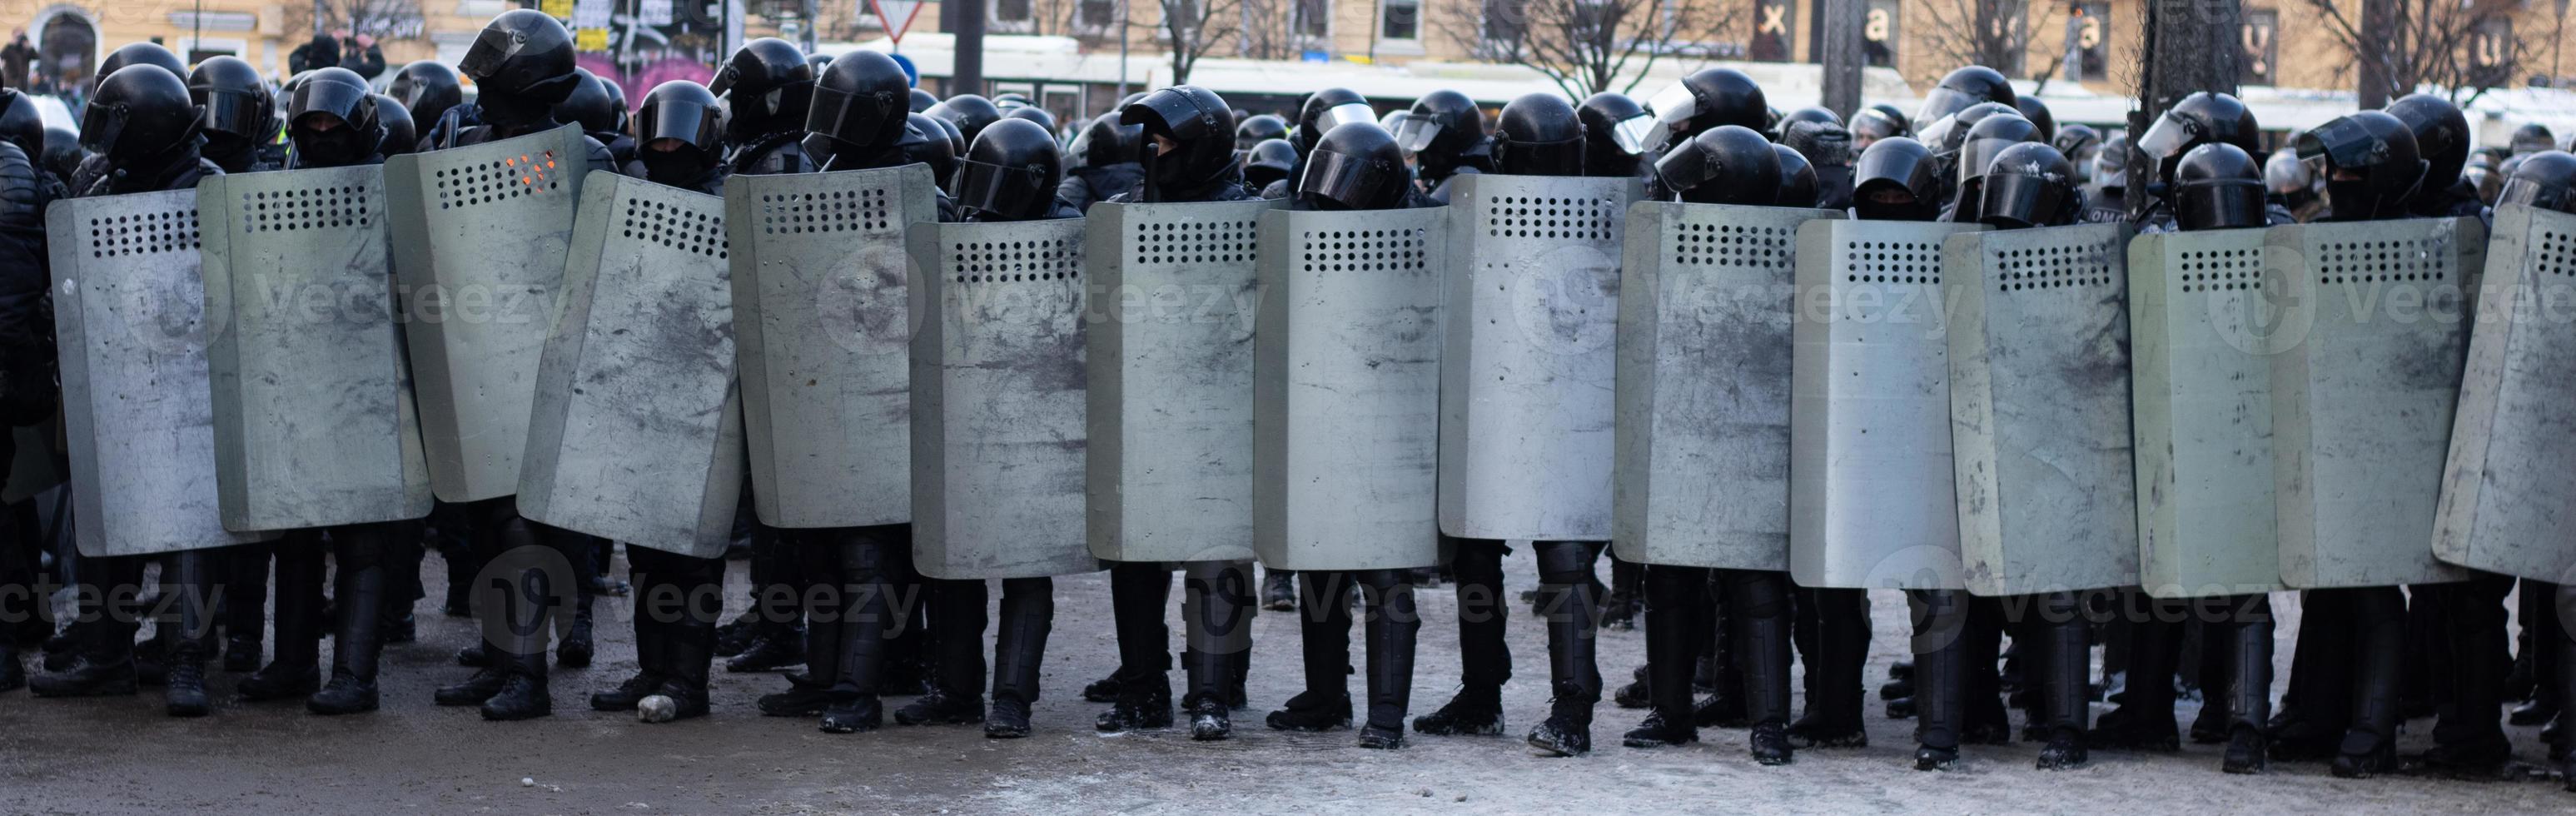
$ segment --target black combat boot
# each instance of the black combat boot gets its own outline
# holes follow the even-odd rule
[[[1587,542],[1533,542],[1542,580],[1538,613],[1547,624],[1552,698],[1550,715],[1525,738],[1535,750],[1558,756],[1579,756],[1590,752],[1590,729],[1602,684],[1595,655],[1602,588],[1592,578],[1595,547]]]
[[[2267,595],[2259,593],[2223,599],[2228,623],[2212,633],[2224,632],[2228,667],[2225,692],[2230,713],[2228,742],[2221,767],[2224,772],[2238,774],[2261,773],[2268,765],[2268,733],[2266,729],[2272,684],[2275,628]]]
[[[587,668],[595,657],[594,612],[596,597],[602,593],[601,574],[607,565],[601,551],[607,547],[605,541],[590,536],[560,531],[573,539],[560,547],[571,561],[576,574],[570,624],[555,647],[556,662],[566,668]]]
[[[1241,675],[1250,646],[1251,618],[1254,613],[1253,566],[1249,561],[1201,561],[1184,565],[1185,670],[1187,689],[1180,704],[1190,719],[1191,738],[1202,741],[1224,740],[1231,736],[1230,714],[1242,684]]]
[[[1645,630],[1648,677],[1645,681],[1652,705],[1652,712],[1639,726],[1623,735],[1622,744],[1635,749],[1681,745],[1698,741],[1691,682],[1699,653],[1711,637],[1705,629],[1710,620],[1707,569],[1649,565],[1646,574]]]
[[[660,695],[672,699],[673,705],[667,712],[649,709],[642,712],[645,722],[661,722],[703,717],[709,713],[710,680],[721,601],[718,592],[722,586],[725,562],[722,558],[700,558],[637,547],[628,548],[630,568],[638,580],[671,588],[688,601],[676,610],[654,610],[668,618],[658,632],[661,643],[655,668],[667,678]]]
[[[1117,688],[1111,698],[1112,707],[1098,716],[1094,728],[1106,732],[1168,728],[1172,721],[1172,700],[1168,675],[1171,660],[1168,627],[1165,621],[1172,573],[1158,563],[1122,562],[1111,564],[1111,600],[1120,666],[1110,679]],[[1093,690],[1086,688],[1086,699]]]
[[[938,687],[893,712],[893,720],[901,725],[980,723],[986,716],[983,687],[986,668],[982,638],[988,623],[986,606],[989,595],[984,579],[949,580],[931,579],[924,583],[931,609],[930,618],[932,650],[937,665]]]
[[[514,513],[503,519],[498,538],[505,547],[487,567],[516,577],[517,604],[485,606],[490,618],[478,610],[478,618],[503,622],[491,655],[503,678],[498,690],[479,704],[481,717],[490,721],[514,721],[549,716],[552,710],[547,661],[548,641],[559,609],[578,605],[579,581],[567,582],[544,566],[555,557],[576,565],[587,560],[588,536],[517,518]],[[550,558],[541,548],[554,550]]]
[[[889,659],[889,633],[910,614],[895,601],[898,577],[909,571],[911,527],[907,524],[833,530],[842,552],[844,606],[838,672],[830,691],[830,701],[817,726],[826,733],[856,733],[872,731],[883,725],[883,709],[879,695],[881,674]]]
[[[175,629],[166,659],[165,709],[169,717],[203,717],[212,710],[205,687],[205,666],[209,659],[220,589],[218,571],[224,567],[225,551],[203,549],[177,552],[165,557],[164,570],[176,573],[173,580],[165,581],[165,593],[176,593],[176,615],[164,619],[160,626]]]
[[[2081,617],[2075,592],[2057,592],[2039,596],[2027,611],[2038,616],[2025,631],[2036,631],[2040,654],[2036,665],[2043,705],[2043,726],[2048,739],[2037,760],[2037,768],[2045,770],[2081,768],[2090,761],[2087,745],[2088,681],[2090,666],[2090,623]],[[2132,662],[2132,677],[2143,677],[2146,683],[2171,689],[2170,668],[2163,675],[2145,676],[2134,674],[2137,663]],[[2162,719],[2169,731],[2172,726],[2171,703],[2167,701]]]
[[[379,708],[378,671],[382,646],[383,607],[387,604],[388,574],[382,558],[396,536],[418,536],[412,524],[394,523],[343,526],[333,532],[336,565],[335,596],[339,618],[334,639],[331,679],[306,701],[308,710],[315,714],[338,715],[375,711]]]
[[[2173,713],[2175,699],[2173,677],[2182,646],[2184,601],[2146,598],[2129,625],[2128,678],[2119,707],[2103,715],[2092,735],[2093,740],[2109,748],[2169,753],[2180,749],[2181,737]]]
[[[2370,587],[2330,591],[2349,594],[2348,604],[2354,615],[2348,623],[2356,629],[2353,645],[2351,719],[2329,771],[2339,778],[2367,778],[2396,769],[2394,742],[2398,726],[2405,639],[2406,600],[2398,587]]]
[[[1462,688],[1445,706],[1412,722],[1415,732],[1434,735],[1500,735],[1507,729],[1499,701],[1501,687],[1510,679],[1510,653],[1505,639],[1509,605],[1503,595],[1502,558],[1506,549],[1500,540],[1443,537],[1451,545],[1462,668]]]
[[[296,531],[274,545],[273,554],[276,581],[273,654],[271,663],[239,681],[235,690],[242,699],[252,701],[303,699],[320,690],[319,639],[326,622],[323,618],[324,555],[318,531]]]
[[[1864,589],[1810,589],[1800,591],[1797,596],[1816,608],[1815,658],[1806,675],[1813,680],[1808,700],[1809,712],[1786,729],[1793,745],[1804,748],[1859,748],[1869,744],[1863,716],[1863,676],[1871,637],[1868,600]]]
[[[1733,627],[1732,648],[1743,682],[1741,693],[1750,727],[1749,748],[1754,759],[1762,765],[1783,765],[1793,761],[1793,750],[1787,732],[1790,711],[1791,615],[1788,576],[1785,572],[1745,570],[1717,570],[1728,607],[1726,618]]]
[[[1271,611],[1296,611],[1297,592],[1294,571],[1269,568],[1262,569],[1263,577],[1262,600],[1264,609]]]
[[[267,621],[267,603],[272,545],[267,543],[240,545],[227,561],[228,584],[222,607],[225,635],[222,663],[223,671],[236,674],[252,672],[260,667]]]
[[[984,733],[988,738],[1009,739],[1026,737],[1031,733],[1030,708],[1039,698],[1040,671],[1054,613],[1052,579],[1041,577],[1004,580],[999,625],[995,643],[990,710],[985,719]]]
[[[800,616],[808,622],[803,629],[808,670],[801,680],[791,673],[789,690],[765,695],[756,700],[756,707],[764,717],[818,717],[830,704],[829,690],[839,673],[842,627],[840,602],[829,595],[838,591],[838,577],[842,572],[839,548],[811,542],[794,548],[801,557],[802,584],[796,588],[802,607]],[[783,532],[781,536],[795,543],[803,538]]]
[[[1968,594],[1959,590],[1908,590],[1908,597],[1914,632],[1911,647],[1914,657],[1911,673],[1917,710],[1916,770],[1925,771],[1949,770],[1957,763],[1965,718],[1963,693],[1966,680]]]
[[[1413,587],[1402,570],[1379,570],[1357,573],[1369,615],[1362,621],[1366,634],[1368,697],[1368,713],[1357,742],[1363,748],[1394,749],[1402,747],[1420,622],[1413,600]]]
[[[1268,727],[1278,730],[1312,732],[1350,728],[1355,717],[1348,689],[1350,628],[1353,622],[1350,599],[1354,587],[1346,572],[1304,571],[1295,575],[1300,589],[1299,608],[1305,612],[1299,616],[1304,689],[1266,717]]]

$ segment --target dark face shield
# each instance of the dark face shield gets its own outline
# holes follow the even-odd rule
[[[960,162],[956,177],[954,196],[957,205],[966,210],[993,214],[1005,220],[1026,220],[1042,212],[1052,199],[1053,190],[1041,190],[1046,174],[1038,168],[1029,166],[1007,166],[970,160]]]
[[[1989,138],[1969,140],[1962,145],[1957,161],[1957,182],[1963,185],[1971,180],[1985,175],[1993,159],[2005,149],[2024,142],[2015,140]]]
[[[131,111],[127,106],[92,103],[85,108],[79,132],[78,143],[83,150],[95,154],[108,154],[117,142],[130,117]]]
[[[458,64],[459,71],[467,77],[489,78],[499,71],[503,65],[527,46],[526,38],[520,33],[502,29],[486,28],[480,32],[472,46]]]
[[[2175,212],[2178,225],[2186,231],[2263,227],[2268,220],[2264,189],[2261,184],[2249,179],[2220,182],[2186,184],[2176,193]]]
[[[276,135],[269,127],[274,107],[263,96],[240,91],[205,89],[200,119],[203,131],[233,135],[237,137],[262,139]]]
[[[374,109],[372,96],[365,88],[336,82],[308,81],[298,86],[289,107],[295,119],[300,120],[308,113],[329,113],[344,122],[363,122],[371,118],[360,114],[371,114]]]
[[[2576,211],[2576,197],[2571,197],[2569,186],[2544,183],[2525,178],[2512,178],[2503,185],[2494,202],[2494,206],[2501,207],[2510,204],[2520,204],[2538,209],[2566,212]]]
[[[819,85],[813,90],[807,120],[810,131],[845,139],[848,135],[881,133],[888,118],[903,118],[909,115],[908,99],[885,94],[860,95]]]
[[[1397,170],[1366,159],[1318,149],[1310,155],[1297,189],[1303,194],[1338,203],[1350,209],[1373,209],[1391,207],[1387,190],[1400,190],[1405,181]]]
[[[2063,180],[2053,180],[2040,176],[2003,173],[1983,176],[1982,202],[1977,210],[1983,223],[2006,228],[2021,228],[2057,225],[2074,209],[2069,186]]]
[[[667,138],[680,140],[702,151],[714,152],[718,150],[721,128],[721,110],[695,102],[676,100],[671,101],[651,100],[640,110],[636,120],[638,140],[646,142]]]
[[[1497,159],[1504,172],[1522,175],[1571,176],[1581,175],[1584,170],[1585,140],[1579,136],[1570,139],[1548,142],[1499,142]]]

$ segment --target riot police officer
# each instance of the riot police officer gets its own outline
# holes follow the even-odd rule
[[[2075,173],[2079,184],[2089,185],[2094,181],[2092,174],[2093,158],[2100,148],[2102,140],[2098,130],[2080,123],[2070,123],[2058,128],[2050,142],[2069,162]]]
[[[2272,205],[2284,208],[2292,214],[2292,221],[2302,223],[2314,219],[2325,207],[2310,166],[2299,160],[2294,151],[2277,151],[2264,161],[2263,176],[2268,200]]]
[[[1895,137],[1911,137],[1911,131],[1906,117],[1894,106],[1884,103],[1879,103],[1865,108],[1855,113],[1848,126],[1854,136],[1854,149],[1856,154],[1883,139]]]
[[[113,50],[100,62],[90,94],[94,99],[98,91],[115,72],[130,65],[149,65],[161,68],[182,79],[188,76],[188,70],[177,56],[157,43],[136,41]],[[79,196],[91,195],[100,175],[107,170],[103,157],[90,150],[76,171],[66,179],[71,194]]]
[[[620,95],[614,80],[597,76],[586,69],[576,68],[580,80],[564,100],[556,104],[553,114],[557,121],[580,124],[586,135],[606,146],[617,167],[624,167],[635,160],[636,141],[627,131],[624,113],[617,97]]]
[[[190,96],[203,109],[202,128],[207,142],[200,151],[229,174],[275,169],[260,162],[259,149],[274,138],[277,129],[272,119],[276,104],[256,68],[236,56],[215,56],[202,61],[189,75]]]
[[[1356,591],[1364,608],[1367,704],[1357,744],[1367,749],[1401,748],[1412,682],[1415,643],[1421,623],[1415,611],[1408,569],[1375,570],[1298,572],[1304,689],[1266,717],[1269,727],[1280,730],[1321,731],[1351,726],[1355,714],[1347,689],[1350,631],[1354,616],[1351,595]],[[1342,123],[1315,140],[1290,206],[1303,210],[1338,211],[1401,209],[1425,205],[1393,136],[1371,121]]]
[[[725,158],[731,173],[764,175],[813,171],[815,165],[800,147],[807,134],[806,121],[816,77],[814,70],[795,46],[779,38],[763,37],[746,43],[732,55],[708,88],[726,101],[726,140],[733,151]],[[780,557],[762,558],[762,542],[776,542],[776,535],[755,531],[753,566],[765,574],[754,579],[756,586],[774,586],[785,582]]]
[[[1236,128],[1236,150],[1248,151],[1261,142],[1276,139],[1284,140],[1290,135],[1287,120],[1275,114],[1260,114],[1241,118]]]
[[[939,188],[953,196],[956,182],[956,173],[959,168],[963,152],[954,138],[956,131],[946,122],[918,112],[906,115],[912,129],[923,134],[927,138],[905,141],[899,149],[906,163],[918,163],[928,165],[936,177],[940,178]]]
[[[1146,172],[1138,160],[1138,145],[1144,137],[1139,126],[1122,124],[1113,116],[1105,115],[1092,120],[1074,140],[1065,158],[1070,168],[1054,197],[1079,210],[1086,210],[1091,203],[1106,200],[1134,188]]]
[[[1939,146],[1955,139],[1952,130],[1973,124],[1973,120],[1955,120],[1957,115],[1981,104],[1994,103],[2002,105],[2005,111],[2018,114],[2017,95],[2006,78],[1998,71],[1982,65],[1971,65],[1952,70],[1926,96],[1918,111],[1910,120],[1915,138],[1939,152]]]
[[[1589,96],[1578,109],[1578,116],[1585,127],[1586,137],[1585,171],[1587,175],[1645,177],[1651,168],[1644,158],[1644,141],[1654,127],[1655,117],[1624,94],[1606,91]]]
[[[1434,202],[1448,202],[1447,181],[1457,174],[1492,172],[1491,145],[1481,111],[1471,99],[1456,90],[1434,91],[1417,100],[1394,131],[1400,147],[1414,158],[1417,178]]]
[[[1004,117],[999,107],[985,97],[972,93],[953,96],[923,112],[927,115],[948,121],[958,129],[969,149],[982,129]]]
[[[385,158],[415,152],[418,145],[417,129],[407,107],[389,95],[378,93],[373,95],[378,111],[378,120],[385,135],[378,152]]]
[[[692,81],[669,80],[653,88],[633,122],[633,138],[637,145],[635,161],[626,168],[625,175],[709,195],[721,196],[730,168],[726,165],[723,138],[723,103],[709,88]]]
[[[2237,146],[2251,155],[2260,151],[2260,129],[2252,112],[2232,94],[2205,92],[2193,93],[2178,101],[2131,144],[2131,159],[2155,162],[2153,181],[2170,189],[2180,157],[2187,151],[2204,143],[2223,142]],[[2172,219],[2170,201],[2160,198],[2150,203],[2142,224],[2164,224]]]
[[[1303,178],[1306,158],[1326,133],[1342,124],[1357,122],[1376,123],[1377,115],[1364,97],[1357,92],[1346,88],[1328,88],[1309,95],[1301,104],[1298,123],[1290,137],[1301,157],[1285,179],[1262,189],[1260,193],[1262,198],[1279,199],[1292,198]]]
[[[425,134],[438,126],[449,110],[463,104],[462,80],[454,68],[434,60],[419,60],[404,66],[388,84],[387,93],[405,105],[416,128]]]
[[[1649,99],[1645,106],[1656,116],[1656,126],[1645,133],[1641,143],[1643,153],[1659,154],[1717,126],[1735,125],[1761,132],[1769,126],[1770,112],[1761,87],[1742,72],[1729,68],[1708,68],[1691,74]]]
[[[557,656],[569,666],[588,665],[589,618],[585,592],[594,568],[591,537],[528,522],[517,514],[514,495],[461,504],[457,511],[471,524],[479,564],[494,564],[501,556],[549,551],[573,570],[559,576],[533,564],[516,572],[510,589],[478,596],[478,616],[516,611],[504,643],[479,644],[460,652],[459,661],[479,669],[468,681],[439,689],[434,697],[440,705],[477,705],[484,718],[501,722],[550,715],[553,705],[547,683],[546,648],[558,606],[572,606],[572,620]],[[553,111],[579,84],[570,34],[553,18],[535,10],[519,9],[499,14],[485,27],[458,66],[462,75],[474,82],[478,92],[473,102],[450,108],[423,146],[438,149],[483,144],[557,128]],[[616,171],[609,151],[595,140],[585,140],[588,169]],[[515,606],[504,597],[512,591],[522,596]]]
[[[41,423],[57,403],[54,334],[46,313],[50,287],[44,208],[63,195],[60,182],[39,164],[48,134],[32,100],[15,89],[0,89],[0,421],[12,426]],[[51,631],[48,615],[38,615],[39,599],[32,593],[15,593],[13,598],[0,599],[0,616],[20,623],[0,625],[0,692],[24,686],[27,678],[17,656],[19,644],[41,642]],[[23,535],[14,541],[0,542],[0,586],[35,587],[41,543]],[[0,442],[0,454],[12,453],[13,443]]]
[[[179,74],[154,62],[127,65],[101,79],[83,114],[82,147],[94,154],[94,177],[83,196],[104,196],[193,188],[201,179],[222,174],[221,168],[200,156],[200,117]],[[37,696],[60,697],[125,695],[136,692],[135,649],[136,609],[103,609],[114,595],[140,586],[146,558],[137,556],[85,557],[76,567],[83,581],[101,592],[80,594],[82,623],[72,627],[80,641],[75,658],[64,668],[35,676],[29,686]],[[198,549],[163,555],[165,592],[177,592],[177,619],[163,622],[178,631],[166,654],[165,711],[172,716],[202,716],[210,712],[203,675],[220,562],[219,550]]]
[[[1284,139],[1269,139],[1254,145],[1242,157],[1245,182],[1248,189],[1264,189],[1275,183],[1283,182],[1295,166],[1298,158],[1294,144]],[[1265,607],[1282,610],[1293,609],[1293,587],[1286,581],[1293,576],[1278,570],[1265,570]],[[1286,588],[1285,608],[1275,605],[1273,589]],[[1271,586],[1270,575],[1281,579],[1276,587]]]
[[[1855,165],[1855,186],[1852,216],[1861,220],[1912,221],[1931,221],[1937,218],[1940,205],[1937,163],[1928,147],[1908,137],[1883,138],[1862,152]]]
[[[1951,213],[1946,220],[1965,223],[1982,223],[1981,205],[1983,201],[1982,180],[1994,157],[2003,150],[2017,144],[2044,142],[2035,123],[2015,113],[1997,113],[1981,118],[1969,127],[1951,151],[1957,176],[1953,184],[1956,196]]]
[[[1775,142],[1771,146],[1781,168],[1780,186],[1774,198],[1775,206],[1802,207],[1814,207],[1818,198],[1818,184],[1816,171],[1803,154],[1792,148]]]
[[[2126,201],[2127,165],[2132,154],[2125,134],[2106,139],[2095,153],[2091,171],[2092,185],[2087,191],[2087,207],[2082,219],[2087,223],[2105,223],[2129,219]]]
[[[1219,95],[1199,86],[1179,85],[1155,91],[1119,111],[1119,124],[1140,128],[1143,178],[1130,190],[1110,200],[1120,203],[1201,203],[1249,200],[1231,140],[1238,127],[1231,109]],[[1184,562],[1181,566],[1185,589],[1193,602],[1184,604],[1188,649],[1184,658],[1188,686],[1180,705],[1190,715],[1193,739],[1218,740],[1231,736],[1230,710],[1244,700],[1244,674],[1248,670],[1249,620],[1253,607],[1251,562],[1240,558]],[[1169,603],[1171,565],[1152,562],[1112,562],[1112,603],[1120,656],[1113,707],[1099,716],[1095,726],[1104,732],[1163,727],[1171,722],[1172,702],[1167,679],[1169,635],[1164,622]]]
[[[1781,144],[1797,152],[1812,169],[1816,190],[1814,207],[1839,210],[1849,208],[1852,195],[1854,150],[1850,132],[1837,120],[1800,120],[1794,118],[1784,123]]]
[[[2422,157],[2427,163],[2425,178],[2409,201],[2409,212],[2424,217],[2476,217],[2485,209],[2474,187],[2463,183],[2462,173],[2468,162],[2473,138],[2466,118],[2454,104],[2437,95],[2417,93],[2390,102],[2385,111],[2405,122],[2414,134]],[[2495,599],[2501,604],[2502,593]]]

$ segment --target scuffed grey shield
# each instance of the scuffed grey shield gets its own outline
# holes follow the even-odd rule
[[[2576,549],[2567,546],[2564,511],[2576,497],[2576,439],[2565,431],[2576,419],[2576,360],[2576,333],[2562,312],[2576,301],[2576,215],[2509,204],[2495,210],[2492,239],[2488,243],[2467,360],[2437,512],[2435,557],[2452,564],[2552,583],[2576,581]]]
[[[730,542],[744,467],[723,199],[595,170],[584,186],[562,283],[561,309],[542,354],[516,505],[527,518],[554,526],[696,558],[718,556]]]
[[[879,170],[735,177],[727,185],[727,221],[731,234],[737,352],[756,513],[762,523],[789,529],[893,524],[911,520],[908,344],[921,315],[907,298],[904,232],[911,225],[936,221],[936,192],[926,164]]]
[[[2275,483],[2282,577],[2292,588],[2387,586],[2462,580],[2468,573],[2434,558],[2431,542],[2469,336],[2465,248],[2485,246],[2484,230],[2474,218],[2274,226],[2266,237],[2268,273],[2283,276],[2287,302],[2310,313],[2305,336],[2285,345],[2272,365]]]
[[[1791,572],[1802,587],[1966,589],[1959,553],[1950,415],[1947,330],[1941,282],[1942,244],[1951,235],[1983,228],[1958,224],[1821,220],[1799,226],[1791,406]]]
[[[1619,304],[1613,542],[1621,559],[1644,564],[1780,571],[1789,566],[1791,394],[1796,234],[1802,222],[1842,217],[1829,210],[1642,202],[1628,208]]]
[[[1441,530],[1453,536],[1497,539],[1604,540],[1610,538],[1615,354],[1621,251],[1626,207],[1640,192],[1636,180],[1623,178],[1462,175],[1453,186],[1449,241],[1444,333],[1439,499]]]
[[[1949,393],[1961,554],[1968,591],[1987,597],[2130,586],[2139,581],[2131,439],[2125,252],[2129,229],[2123,223],[1967,233],[1945,240],[1941,277],[1949,312]]]
[[[56,201],[46,212],[54,306],[78,552],[95,558],[209,548],[265,540],[273,535],[229,532],[221,522],[207,338],[224,330],[208,324],[200,265],[200,230],[194,189]]]
[[[2278,355],[2272,344],[2304,333],[2300,311],[2282,308],[2278,282],[2265,276],[2265,229],[2243,229],[2140,235],[2128,247],[2137,528],[2142,590],[2158,598],[2214,597],[2281,590],[2273,485],[2271,368]]]
[[[432,494],[394,299],[382,167],[365,166],[221,176],[207,179],[197,189],[208,313],[228,329],[209,338],[218,484],[225,526],[234,530],[281,530],[421,518],[431,510]]]
[[[1254,373],[1255,550],[1264,564],[1275,568],[1305,570],[1401,569],[1430,565],[1438,560],[1437,475],[1444,230],[1452,207],[1391,211],[1321,212],[1273,210],[1259,217],[1259,304]]]
[[[1096,204],[1087,212],[1086,267],[1093,293],[1088,337],[1088,539],[1092,554],[1108,560],[1173,562],[1252,558],[1253,344],[1258,290],[1255,284],[1258,216],[1277,204],[1272,201],[1175,204]]]
[[[1084,223],[1080,218],[1036,222],[918,225],[907,234],[915,290],[934,310],[910,340],[914,561],[925,576],[948,579],[1041,577],[1092,571],[1099,566],[1085,544],[1083,531],[1085,474]]]
[[[576,124],[550,131],[474,146],[391,157],[384,166],[394,270],[401,287],[400,305],[433,490],[442,501],[463,502],[510,495],[518,488],[539,359],[549,330],[587,161],[584,138]]]

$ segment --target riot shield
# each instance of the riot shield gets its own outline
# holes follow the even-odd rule
[[[1813,587],[1934,589],[1966,589],[1960,563],[1950,417],[1948,347],[1941,280],[1943,241],[1952,235],[1983,228],[1964,224],[1815,220],[1798,227],[1791,402],[1791,572],[1799,585]]]
[[[1444,311],[1456,318],[1443,323],[1439,499],[1441,530],[1453,536],[1494,539],[1599,540],[1610,538],[1615,354],[1621,247],[1627,205],[1638,197],[1638,181],[1630,178],[1462,175],[1452,184]]]
[[[2465,579],[2466,572],[2433,558],[2435,519],[2468,340],[2464,249],[2485,245],[2484,230],[2474,218],[2274,226],[2266,236],[2266,273],[2281,276],[2287,302],[2303,312],[2304,335],[2287,338],[2271,369],[2278,538],[2284,584],[2301,589],[2431,583]]]
[[[1321,212],[1272,210],[1259,217],[1259,303],[1254,366],[1254,550],[1269,567],[1302,570],[1398,569],[1431,565],[1439,559],[1437,466],[1445,225],[1452,207],[1391,211]]]
[[[2475,307],[2476,313],[2437,512],[2434,556],[2451,564],[2553,583],[2576,581],[2576,549],[2566,542],[2565,512],[2576,499],[2576,439],[2565,431],[2576,419],[2576,339],[2561,312],[2576,299],[2576,216],[2516,204],[2497,208]]]
[[[1950,236],[1944,243],[1941,280],[1951,319],[1947,333],[1953,460],[1966,588],[1977,595],[2000,596],[2134,585],[2139,577],[2131,440],[2125,253],[2129,227],[2116,223],[1981,232]]]
[[[1042,577],[1091,571],[1100,566],[1085,544],[1084,222],[1081,218],[1033,222],[917,225],[907,235],[914,290],[934,309],[910,340],[914,561],[924,576],[947,579]]]
[[[723,199],[595,170],[583,187],[559,300],[562,305],[541,357],[516,505],[525,517],[553,526],[698,558],[718,556],[729,543],[741,485],[743,455]]]
[[[1641,202],[1628,208],[1617,336],[1617,416],[1613,539],[1620,558],[1646,564],[1780,571],[1789,568],[1791,371],[1796,231],[1806,221],[1842,217],[1830,210]]]
[[[265,540],[274,535],[226,530],[220,508],[207,338],[225,329],[210,324],[200,270],[200,230],[194,189],[56,201],[46,213],[60,373],[79,553],[93,557],[138,555],[208,548]]]
[[[1253,347],[1258,216],[1278,201],[1168,204],[1095,204],[1087,213],[1085,268],[1094,297],[1086,344],[1088,379],[1087,533],[1091,554],[1109,560],[1171,562],[1252,558]]]
[[[429,514],[432,497],[399,324],[395,323],[394,287],[388,253],[383,167],[366,166],[217,176],[197,188],[208,313],[228,329],[209,338],[218,485],[225,525],[232,530],[280,530],[419,518]]]
[[[2128,247],[2137,529],[2142,589],[2151,597],[2178,598],[2249,594],[2282,589],[2273,486],[2272,338],[2283,326],[2276,290],[2266,290],[2264,229],[2242,229],[2140,235]]]
[[[587,162],[585,138],[576,124],[551,131],[473,146],[394,156],[384,166],[391,243],[423,440],[435,495],[450,503],[508,496],[518,488],[539,358],[546,341]]]
[[[739,366],[755,510],[761,522],[777,527],[804,528],[876,525],[911,521],[908,344],[918,316],[907,297],[904,231],[911,225],[937,220],[936,193],[928,167],[918,164],[889,169],[810,174],[737,176],[727,182],[726,210],[734,251],[731,259]]]

